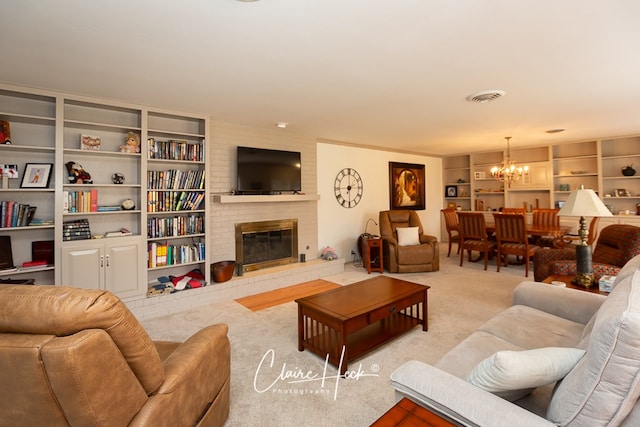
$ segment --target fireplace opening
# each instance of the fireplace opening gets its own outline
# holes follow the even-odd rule
[[[246,272],[274,266],[288,264],[297,262],[298,255],[297,219],[287,219],[285,220],[278,220],[242,223],[236,224],[235,228],[236,250],[236,262],[242,266],[242,271]]]

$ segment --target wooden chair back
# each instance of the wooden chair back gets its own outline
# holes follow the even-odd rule
[[[440,210],[443,214],[445,221],[446,231],[454,230],[458,230],[459,224],[458,217],[455,209],[449,208]]]
[[[448,257],[450,256],[453,240],[457,241],[459,237],[459,226],[458,217],[455,209],[448,208],[440,210],[442,211],[444,217],[446,230],[448,234]],[[458,245],[458,252],[460,251],[460,247]]]
[[[460,238],[461,242],[466,239],[470,239],[483,240],[487,239],[486,225],[484,213],[476,212],[458,212],[459,230]]]
[[[498,257],[498,264],[497,271],[499,272],[503,260],[508,266],[508,255],[514,255],[517,257],[523,257],[525,262],[525,276],[528,277],[529,265],[530,258],[539,247],[534,245],[529,244],[525,215],[519,214],[494,213],[495,229]]]
[[[510,214],[519,214],[526,215],[526,209],[522,208],[503,208],[501,212],[503,213]]]
[[[487,270],[489,253],[495,249],[495,241],[490,241],[486,229],[485,214],[478,212],[458,212],[459,230],[460,267],[463,265],[464,251],[468,250],[469,261],[472,261],[471,256],[472,251],[477,251],[484,254],[484,269]]]
[[[559,209],[553,209],[537,208],[533,210],[532,219],[532,223],[535,225],[543,225],[560,226],[560,220],[558,214]]]

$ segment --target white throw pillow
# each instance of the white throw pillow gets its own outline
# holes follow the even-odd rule
[[[511,401],[516,400],[531,392],[534,388],[544,386],[555,382],[565,377],[586,352],[582,349],[557,347],[549,347],[522,351],[500,351],[480,362],[468,375],[467,381],[485,390]]]
[[[398,228],[396,229],[398,237],[398,244],[401,246],[407,246],[420,245],[419,234],[419,227],[408,227],[404,228]]]

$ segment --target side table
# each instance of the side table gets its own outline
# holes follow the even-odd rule
[[[361,248],[363,267],[367,269],[368,274],[370,274],[372,270],[382,273],[384,272],[383,261],[383,250],[382,239],[378,237],[363,237],[360,239],[361,243]]]
[[[543,283],[551,284],[553,281],[557,281],[564,282],[567,288],[575,289],[587,292],[599,294],[604,295],[608,295],[608,292],[601,292],[599,289],[598,283],[594,283],[591,287],[587,288],[577,285],[576,285],[571,282],[574,276],[564,275],[555,274],[547,277],[543,281]]]
[[[448,420],[436,414],[404,397],[369,427],[414,426],[418,426],[449,427],[458,425],[452,423]]]

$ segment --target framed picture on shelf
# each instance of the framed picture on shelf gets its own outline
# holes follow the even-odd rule
[[[390,209],[425,210],[425,165],[393,162],[389,162],[389,185]]]
[[[81,150],[92,150],[96,151],[101,149],[101,138],[98,136],[82,134],[80,140],[80,146]]]
[[[476,202],[476,211],[484,211],[486,210],[486,206],[485,201],[481,199],[477,199]]]
[[[51,173],[53,165],[52,163],[26,163],[21,184],[21,188],[47,188],[51,177]]]
[[[446,197],[450,198],[454,198],[457,197],[457,186],[451,185],[446,185],[445,188]]]
[[[625,189],[616,189],[615,192],[615,196],[618,197],[625,197],[630,195],[630,193]]]
[[[477,180],[482,180],[486,179],[486,175],[484,171],[477,171],[479,172],[474,172],[474,179]]]

